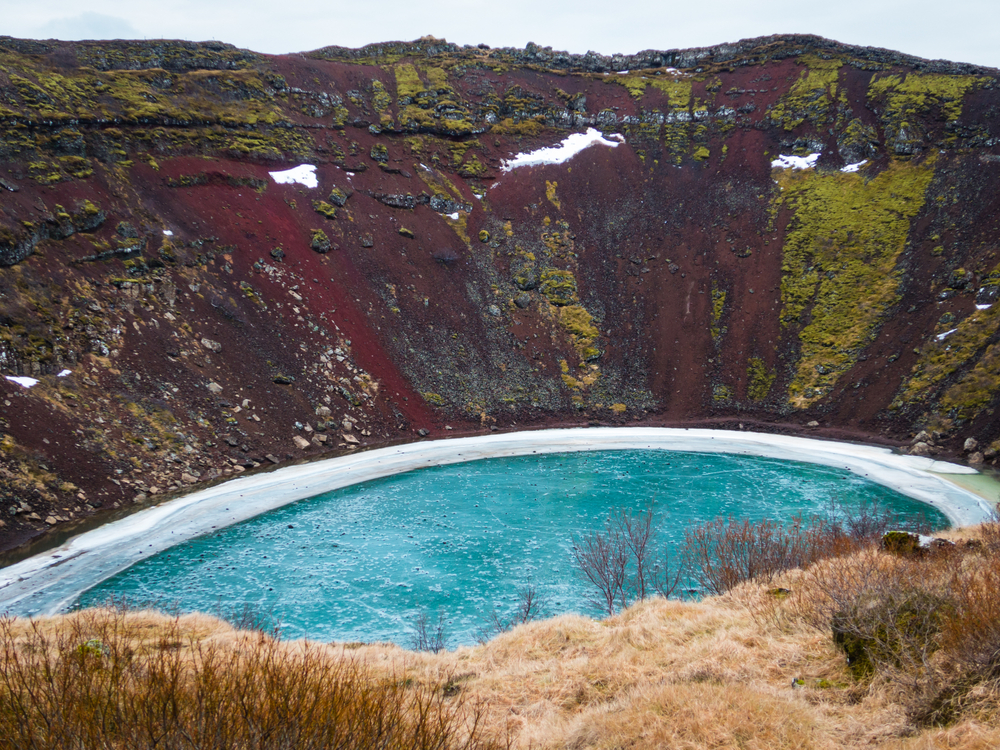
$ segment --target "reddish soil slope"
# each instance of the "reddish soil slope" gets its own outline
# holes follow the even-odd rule
[[[191,486],[277,463],[397,441],[483,430],[586,423],[696,424],[829,434],[991,462],[1000,447],[997,402],[1000,261],[997,257],[1000,145],[996,71],[847,46],[814,37],[774,37],[709,49],[577,57],[541,48],[490,50],[427,40],[273,58],[219,44],[31,42],[0,37],[0,371],[39,380],[31,389],[1,379],[0,548],[10,549],[44,536],[44,543]],[[595,127],[619,146],[590,146],[566,163],[504,169],[505,161]],[[276,183],[268,173],[313,164],[319,186]],[[773,159],[820,154],[808,170],[773,168]]]

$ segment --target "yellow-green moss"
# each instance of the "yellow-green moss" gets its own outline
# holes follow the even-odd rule
[[[721,321],[725,311],[725,304],[727,294],[725,290],[720,288],[713,281],[711,292],[712,304],[710,332],[714,342],[718,343],[726,329],[721,326]]]
[[[597,358],[600,353],[595,344],[600,332],[593,323],[593,319],[590,313],[580,305],[567,305],[559,308],[559,320],[566,331],[570,334],[573,345],[582,361],[586,361]]]
[[[311,205],[315,211],[326,218],[332,220],[336,218],[337,208],[333,205],[325,201],[319,200],[314,200]]]
[[[722,384],[716,384],[713,388],[713,401],[718,402],[724,402],[732,400],[733,396],[733,390],[730,386]]]
[[[841,374],[851,367],[871,340],[889,309],[898,299],[899,273],[896,263],[906,244],[911,220],[923,206],[925,193],[934,173],[933,158],[920,164],[896,162],[867,183],[862,175],[811,171],[775,170],[775,175],[783,189],[775,201],[793,211],[783,251],[782,277],[783,327],[804,323],[799,333],[800,357],[796,374],[789,388],[790,404],[804,408],[827,393]]]
[[[377,113],[382,114],[387,110],[392,100],[383,83],[379,79],[372,80],[372,104]]]
[[[939,410],[952,419],[967,420],[975,417],[996,398],[1000,384],[1000,344],[994,344],[989,346],[972,369],[957,382],[950,386],[941,397]]]
[[[833,106],[837,99],[837,89],[840,69],[843,65],[843,61],[822,59],[811,55],[804,55],[796,62],[804,67],[795,83],[788,90],[769,110],[769,116],[773,123],[783,126],[785,130],[792,130],[808,119],[819,128],[830,122]]]
[[[904,404],[930,401],[941,383],[957,371],[975,361],[975,357],[986,349],[1000,326],[1000,305],[996,304],[985,310],[977,310],[955,326],[955,332],[940,340],[935,335],[924,345],[908,379],[893,404],[897,408]],[[985,354],[967,376],[971,381],[962,388],[950,391],[949,403],[956,404],[960,401],[959,391],[968,389],[995,366]],[[994,381],[994,390],[999,381]]]
[[[928,112],[931,107],[939,107],[942,113],[950,121],[956,120],[961,113],[964,96],[976,83],[976,76],[955,76],[936,74],[923,74],[911,72],[904,75],[874,75],[868,89],[868,99],[884,98],[887,106],[885,116],[892,120],[904,119],[919,116]]]
[[[578,301],[577,294],[577,282],[572,272],[549,267],[541,270],[539,290],[548,300],[552,304],[558,306],[570,305]]]
[[[558,209],[561,209],[561,204],[556,194],[557,186],[557,181],[550,181],[546,180],[546,197],[548,201]]]
[[[747,376],[747,396],[749,400],[757,402],[765,400],[768,395],[776,378],[776,372],[768,369],[763,359],[756,357],[751,357],[748,363]]]
[[[413,98],[418,94],[424,92],[424,86],[415,67],[410,64],[402,64],[394,67],[393,70],[396,81],[396,94],[401,106],[408,104],[404,100]]]
[[[691,106],[692,90],[692,80],[687,77],[653,76],[646,79],[646,83],[667,95],[670,108],[676,110],[686,110]]]
[[[439,394],[432,392],[422,392],[421,395],[427,402],[435,406],[442,407],[446,405],[445,399]]]
[[[954,76],[935,74],[920,74],[912,72],[903,75],[874,75],[868,90],[869,107],[879,113],[886,139],[898,156],[907,157],[923,147],[925,138],[923,131],[924,124],[933,122],[938,116],[950,123],[956,121],[960,115],[965,94],[976,84],[976,76]],[[953,133],[944,137],[946,143],[955,139]]]

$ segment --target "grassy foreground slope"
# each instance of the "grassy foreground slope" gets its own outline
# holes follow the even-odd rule
[[[411,652],[389,645],[282,643],[256,633],[237,632],[224,622],[199,614],[173,619],[159,613],[94,610],[34,621],[0,622],[0,747],[63,747],[73,743],[25,741],[29,729],[40,738],[69,725],[86,746],[152,747],[154,737],[165,747],[307,747],[321,730],[352,738],[347,746],[363,747],[377,726],[389,747],[650,748],[988,748],[999,744],[997,657],[1000,571],[993,528],[982,539],[911,557],[871,548],[786,573],[766,583],[747,583],[698,603],[649,599],[601,622],[570,615],[520,626],[480,646],[436,654]],[[834,626],[841,635],[839,646],[831,636]]]

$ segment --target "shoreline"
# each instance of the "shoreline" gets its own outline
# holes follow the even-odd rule
[[[347,486],[429,466],[458,463],[496,457],[595,450],[653,449],[757,456],[825,465],[844,469],[939,509],[955,527],[981,523],[991,512],[990,501],[946,478],[950,475],[980,475],[975,469],[929,458],[895,454],[888,448],[802,437],[699,428],[591,427],[537,430],[415,442],[282,468],[268,473],[238,477],[143,510],[70,539],[60,546],[0,570],[0,613],[22,616],[54,614],[71,605],[81,593],[142,559],[180,543],[305,498]]]

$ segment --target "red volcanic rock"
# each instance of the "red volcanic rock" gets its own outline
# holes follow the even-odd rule
[[[163,42],[31,42],[0,37],[6,72],[0,81],[0,368],[0,397],[0,549],[96,523],[192,485],[289,460],[434,435],[559,424],[693,424],[798,432],[900,444],[924,430],[913,451],[956,456],[970,437],[969,460],[992,462],[998,454],[997,365],[1000,132],[995,71],[844,45],[815,37],[787,36],[694,50],[650,51],[628,56],[569,55],[533,45],[523,50],[461,47],[434,40],[268,57],[218,44]],[[576,152],[566,137],[591,130],[590,145]]]

